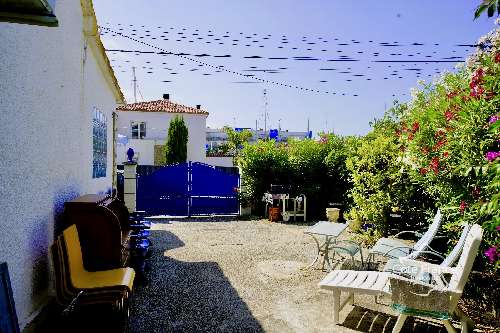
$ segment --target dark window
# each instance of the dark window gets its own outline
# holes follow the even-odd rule
[[[93,174],[93,178],[97,178],[106,177],[107,159],[107,120],[105,115],[101,111],[94,107],[93,114]]]
[[[146,123],[144,122],[132,122],[131,125],[132,135],[132,139],[144,139],[146,136]]]

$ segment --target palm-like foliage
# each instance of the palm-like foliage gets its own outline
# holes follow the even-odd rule
[[[476,19],[481,16],[484,12],[487,12],[488,17],[493,17],[497,12],[497,15],[500,15],[500,0],[485,0],[475,9],[474,19]]]

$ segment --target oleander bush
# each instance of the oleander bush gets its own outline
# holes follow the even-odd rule
[[[460,225],[464,223],[480,223],[484,229],[483,253],[486,259],[485,263],[498,268],[500,222],[499,201],[500,177],[499,173],[500,143],[500,34],[498,30],[480,41],[480,48],[457,73],[447,73],[434,83],[426,85],[415,91],[412,101],[406,105],[406,109],[395,132],[403,151],[402,160],[410,172],[412,179],[425,189],[445,213],[446,219],[444,226],[452,236],[459,233]]]

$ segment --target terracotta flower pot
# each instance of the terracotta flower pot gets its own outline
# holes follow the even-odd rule
[[[272,222],[276,222],[280,220],[280,215],[281,211],[279,207],[270,207],[268,213],[269,217],[269,221]]]

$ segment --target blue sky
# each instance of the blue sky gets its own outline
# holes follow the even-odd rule
[[[342,134],[365,134],[369,129],[369,122],[383,113],[393,100],[408,101],[410,88],[417,86],[417,80],[431,81],[439,72],[454,70],[456,60],[464,59],[473,49],[457,44],[474,44],[477,39],[492,29],[494,20],[483,17],[473,22],[473,11],[479,1],[463,0],[391,0],[379,1],[261,0],[233,1],[181,0],[113,1],[95,0],[94,4],[99,24],[124,36],[104,30],[103,41],[107,49],[170,52],[182,55],[117,52],[108,53],[128,103],[133,101],[132,66],[136,67],[139,89],[138,100],[156,100],[168,92],[174,101],[187,105],[201,104],[210,114],[206,125],[217,127],[225,125],[254,128],[257,119],[259,129],[264,127],[264,105],[263,90],[267,89],[269,118],[268,127],[277,128],[279,120],[282,129],[306,130],[308,118],[314,133],[327,130]],[[123,36],[133,37],[139,43]],[[449,62],[427,62],[423,61],[453,61]]]

